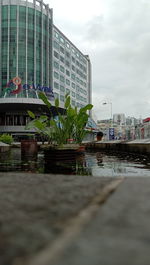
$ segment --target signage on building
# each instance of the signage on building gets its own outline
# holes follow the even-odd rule
[[[31,85],[27,84],[23,84],[22,86],[21,82],[21,78],[19,77],[15,77],[7,83],[6,87],[5,92],[10,92],[12,94],[18,94],[23,90],[31,90],[29,89],[36,91],[42,91],[46,93],[44,94],[47,94],[52,97],[54,97],[53,91],[52,88],[46,86],[36,85],[34,83]]]
[[[114,140],[114,128],[109,128],[109,140]]]

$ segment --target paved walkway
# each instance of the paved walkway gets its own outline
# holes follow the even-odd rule
[[[70,176],[39,174],[8,173],[0,173],[0,264],[5,265],[106,265],[150,265],[149,245],[150,241],[150,178],[143,177],[139,178],[104,178],[84,176]]]

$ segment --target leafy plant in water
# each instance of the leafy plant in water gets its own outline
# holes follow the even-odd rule
[[[74,109],[71,105],[71,100],[69,95],[67,94],[65,98],[65,102],[64,105],[65,109],[65,113],[61,114],[59,111],[59,100],[57,97],[55,100],[55,106],[57,113],[57,118],[52,116],[51,109],[51,104],[48,100],[44,93],[40,92],[39,94],[39,98],[45,103],[48,108],[50,114],[49,116],[46,115],[41,115],[40,117],[36,118],[34,113],[30,111],[28,111],[29,116],[33,119],[30,121],[26,128],[28,129],[30,128],[34,128],[38,134],[39,134],[46,137],[50,143],[56,144],[60,146],[64,144],[68,143],[68,139],[73,139],[74,142],[80,144],[82,141],[87,132],[84,128],[88,120],[89,114],[88,116],[87,111],[92,109],[93,105],[89,104],[82,108],[78,111],[76,106]],[[50,119],[49,118],[50,115],[52,117]]]

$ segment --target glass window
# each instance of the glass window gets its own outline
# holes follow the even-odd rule
[[[60,36],[60,41],[63,45],[65,43],[64,39],[61,37]]]
[[[75,83],[72,82],[72,88],[76,89],[75,88]]]
[[[75,59],[72,55],[72,62],[75,63]]]
[[[76,53],[76,55],[79,59],[79,53]]]
[[[76,60],[76,65],[79,66],[79,62],[80,61]]]
[[[69,50],[70,46],[68,42],[67,43],[66,41],[66,46]]]
[[[66,70],[66,75],[69,76],[70,76],[70,71]]]
[[[10,8],[10,20],[12,21],[16,21],[17,13],[17,6],[11,5]]]
[[[59,84],[56,82],[54,82],[54,88],[59,89]]]
[[[59,94],[55,92],[54,93],[54,98],[59,98]]]
[[[58,59],[59,59],[59,55],[55,50],[54,52],[54,56]]]
[[[54,71],[54,77],[57,79],[59,79],[59,74],[58,73]]]
[[[61,51],[64,55],[65,51],[64,48],[61,46],[60,47],[60,53]]]
[[[60,71],[64,73],[65,72],[65,68],[61,65],[60,66]]]
[[[70,67],[70,65],[69,61],[66,60],[65,63],[67,67]]]
[[[59,63],[55,61],[54,62],[54,67],[57,69],[59,69]]]
[[[70,80],[66,79],[66,84],[70,86]]]
[[[75,74],[72,73],[71,76],[72,79],[75,80]]]
[[[66,92],[68,94],[70,94],[70,91],[67,87]]]
[[[76,89],[77,90],[75,91],[80,92],[80,88],[77,84]]]
[[[64,63],[64,57],[60,56],[60,61]]]
[[[80,79],[80,84],[83,85],[83,81],[81,80]]]
[[[60,95],[60,101],[64,102],[65,97],[62,95]]]
[[[2,20],[5,21],[8,19],[8,7],[6,6],[2,6]]]
[[[58,39],[59,38],[59,34],[55,31],[54,32],[54,36]]]
[[[54,46],[58,51],[59,49],[59,45],[55,40],[54,42]]]
[[[60,86],[60,90],[63,92],[65,92],[65,87],[61,85]]]
[[[65,80],[64,76],[60,75],[60,80],[61,82],[65,82]]]
[[[66,57],[70,58],[70,53],[66,51]]]
[[[72,93],[72,97],[75,97],[75,92],[72,91],[71,95]]]
[[[75,69],[76,69],[74,65],[72,65],[72,69],[75,73]]]
[[[80,78],[76,77],[76,80],[79,84],[79,79]]]

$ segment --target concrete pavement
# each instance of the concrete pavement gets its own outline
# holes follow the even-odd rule
[[[12,173],[0,173],[0,264],[5,265],[101,265],[150,265],[150,256],[149,252],[150,246],[150,177],[105,178],[86,176],[67,176],[59,175]]]

